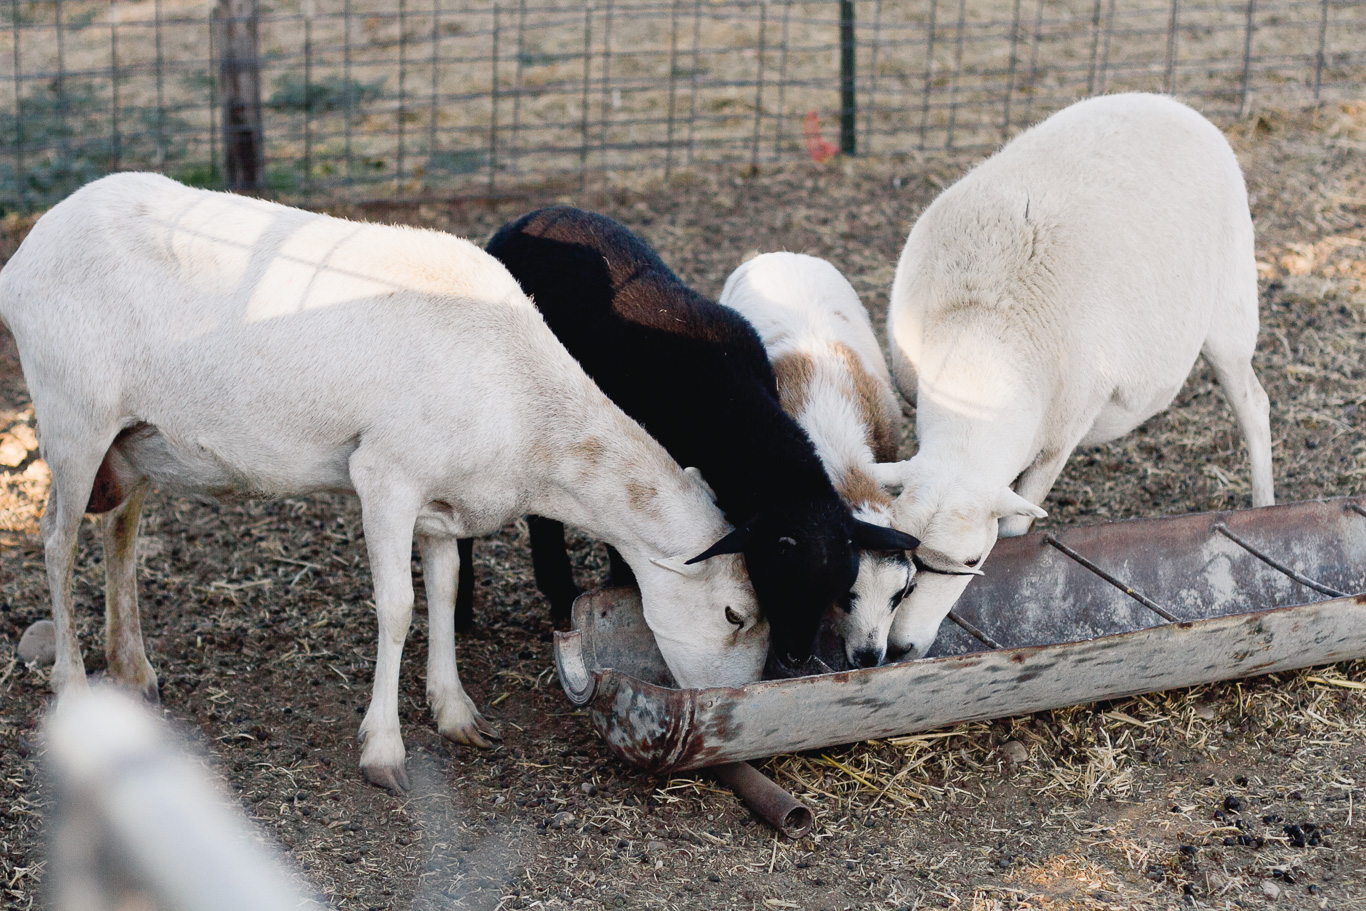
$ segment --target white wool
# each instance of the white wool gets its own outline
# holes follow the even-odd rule
[[[1075,447],[1119,438],[1170,404],[1202,353],[1225,391],[1249,446],[1254,506],[1273,502],[1267,399],[1250,366],[1259,326],[1252,222],[1238,160],[1218,129],[1190,108],[1164,95],[1122,94],[1080,101],[1025,132],[940,195],[914,225],[897,266],[887,320],[893,367],[901,392],[917,402],[918,451],[911,461],[883,472],[882,480],[905,484],[892,512],[895,525],[923,539],[922,559],[960,568],[983,561],[999,534],[1023,534]],[[921,575],[917,590],[900,608],[891,635],[892,645],[922,655],[970,577]]]
[[[758,679],[766,651],[766,630],[738,556],[683,565],[729,530],[704,488],[602,394],[558,342],[505,268],[475,245],[439,232],[355,223],[245,197],[192,189],[151,174],[120,174],[91,183],[45,214],[0,276],[0,314],[15,334],[54,485],[42,524],[59,642],[53,682],[58,694],[86,685],[71,609],[70,582],[77,528],[94,488],[117,490],[105,522],[110,668],[122,680],[154,693],[157,681],[143,651],[137,615],[133,552],[138,513],[148,483],[173,494],[291,495],[328,489],[358,494],[375,588],[380,637],[373,698],[363,724],[362,768],[379,784],[402,785],[404,752],[396,715],[399,661],[413,606],[410,554],[414,535],[422,548],[431,618],[428,694],[440,732],[457,741],[479,743],[492,732],[462,688],[455,667],[453,605],[457,537],[487,534],[528,512],[575,524],[616,546],[631,565],[642,588],[646,617],[675,676],[684,686],[737,685]]]
[[[812,441],[826,471],[839,491],[845,478],[858,474],[872,478],[877,457],[870,445],[871,421],[851,367],[849,352],[874,392],[875,418],[888,428],[899,428],[900,409],[867,312],[854,289],[831,263],[808,255],[780,252],[763,254],[744,263],[728,277],[719,301],[741,313],[756,328],[777,371],[781,398]],[[883,661],[895,610],[909,586],[915,571],[907,559],[865,550],[861,555],[857,578],[846,609],[832,608],[831,624],[843,641],[846,660],[852,665]],[[845,496],[857,519],[884,526],[892,525],[886,496],[854,501]],[[810,363],[809,376],[793,377],[780,368],[785,358]]]

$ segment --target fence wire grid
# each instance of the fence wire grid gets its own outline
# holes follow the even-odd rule
[[[497,194],[548,182],[610,180],[617,174],[722,165],[755,166],[843,150],[876,155],[917,150],[990,149],[1026,125],[1082,96],[1125,90],[1170,91],[1222,122],[1261,104],[1287,105],[1360,99],[1366,70],[1366,5],[1359,0],[871,0],[836,2],[695,0],[450,2],[434,0],[315,0],[235,3],[249,9],[256,36],[265,188],[276,195],[366,198]],[[11,0],[0,8],[0,207],[21,210],[50,204],[93,177],[116,170],[151,169],[203,187],[224,185],[223,70],[211,23],[215,4],[201,0]]]

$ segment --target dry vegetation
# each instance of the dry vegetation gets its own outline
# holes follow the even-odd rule
[[[259,38],[267,181],[273,191],[300,194],[357,183],[355,193],[373,196],[377,184],[412,197],[439,187],[474,195],[556,175],[667,171],[697,162],[790,160],[803,153],[802,117],[814,111],[828,135],[837,131],[840,63],[837,7],[826,0],[747,3],[740,0],[610,0],[588,5],[576,0],[430,0],[414,5],[376,0],[261,0]],[[1351,98],[1363,61],[1357,5],[1296,0],[1172,5],[1168,0],[1040,0],[909,1],[858,5],[858,121],[863,152],[891,153],[914,148],[985,148],[1019,125],[1088,93],[1128,90],[1180,90],[1221,123],[1251,103],[1291,103],[1321,89],[1329,99]],[[191,182],[217,185],[222,149],[214,147],[220,88],[210,51],[210,8],[204,0],[18,0],[0,10],[0,204],[54,201],[88,178],[113,168],[152,168]]]
[[[373,665],[374,625],[355,502],[329,497],[212,506],[156,496],[148,503],[140,563],[146,629],[166,712],[192,729],[256,821],[286,848],[307,879],[340,908],[1065,908],[1260,907],[1274,890],[1280,907],[1366,909],[1366,661],[1050,712],[770,760],[764,769],[816,808],[817,830],[798,842],[781,841],[705,777],[648,778],[614,761],[557,689],[545,605],[535,592],[521,523],[477,548],[481,630],[460,642],[461,676],[506,740],[490,754],[449,747],[434,734],[422,695],[427,630],[419,613],[407,653],[400,709],[416,790],[400,799],[362,783],[355,737]],[[1357,493],[1366,469],[1366,326],[1366,103],[1301,112],[1261,110],[1229,132],[1247,170],[1259,233],[1264,328],[1256,366],[1272,400],[1278,494],[1284,500]],[[842,267],[880,318],[896,255],[911,220],[968,159],[840,161],[744,175],[713,170],[576,199],[635,225],[685,277],[712,295],[748,250],[789,248],[826,256]],[[9,337],[0,342],[0,800],[0,884],[7,907],[40,907],[42,814],[50,796],[37,777],[42,748],[35,731],[48,698],[45,671],[17,664],[13,650],[21,631],[49,611],[34,523],[46,482],[32,445],[30,412]],[[1055,524],[1243,506],[1248,497],[1243,447],[1227,407],[1201,367],[1172,410],[1118,443],[1077,454],[1048,504]],[[489,207],[450,203],[349,210],[348,214],[441,227],[479,238],[544,195]],[[96,538],[86,527],[75,589],[89,667],[98,672],[102,575]],[[602,578],[601,548],[575,541],[582,581]],[[29,222],[5,221],[0,254],[10,254]]]

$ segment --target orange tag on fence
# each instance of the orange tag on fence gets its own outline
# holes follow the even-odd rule
[[[817,113],[813,109],[805,114],[803,120],[803,134],[809,154],[815,163],[823,163],[838,153],[838,148],[832,143],[824,138],[820,131]]]

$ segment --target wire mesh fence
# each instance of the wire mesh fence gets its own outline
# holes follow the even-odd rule
[[[221,25],[250,25],[252,71],[259,110],[260,183],[276,195],[391,196],[495,194],[549,181],[588,183],[623,173],[733,164],[752,166],[843,149],[861,154],[992,146],[1032,121],[1084,95],[1133,89],[1173,92],[1220,121],[1256,106],[1359,98],[1366,69],[1366,6],[1358,0],[783,0],[513,0],[474,2],[447,0],[219,0],[219,29],[209,0],[11,0],[0,9],[0,205],[11,208],[47,205],[98,174],[121,169],[152,169],[203,186],[223,186],[241,126],[225,125],[224,108],[243,99],[231,65],[243,64]]]

